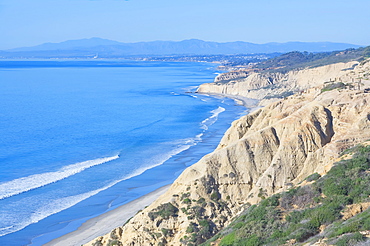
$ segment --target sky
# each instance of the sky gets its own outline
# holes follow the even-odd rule
[[[97,37],[124,42],[133,42],[163,40],[179,41],[192,38],[218,42],[241,41],[256,43],[299,41],[306,42],[318,42],[325,41],[349,43],[363,45],[370,45],[370,34],[369,30],[370,16],[370,0],[196,0],[0,0],[0,50],[37,45],[48,42],[60,42],[68,40]]]

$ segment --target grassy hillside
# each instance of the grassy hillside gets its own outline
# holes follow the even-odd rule
[[[309,184],[301,187],[297,187],[283,193],[278,194],[264,200],[257,205],[250,206],[226,228],[202,245],[238,246],[281,245],[302,245],[306,243],[312,244],[320,240],[329,244],[341,246],[352,245],[370,245],[370,240],[364,234],[369,233],[370,227],[370,212],[367,204],[370,200],[370,146],[361,145],[344,152],[345,156],[352,156],[339,162],[323,177],[316,173],[306,178]]]
[[[316,53],[300,52],[296,51],[287,53],[260,63],[255,66],[255,68],[260,69],[267,71],[275,70],[282,72],[286,72],[294,69],[310,67],[315,67],[332,64],[340,62],[361,61],[370,57],[370,46],[362,48],[354,49],[349,49],[342,51]]]

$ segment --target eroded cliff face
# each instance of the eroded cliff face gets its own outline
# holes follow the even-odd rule
[[[362,81],[369,81],[369,77],[370,62],[361,62],[354,61],[346,63],[338,63],[314,68],[306,69],[294,70],[287,73],[273,72],[258,72],[246,73],[242,70],[238,76],[238,71],[235,71],[217,76],[214,82],[204,84],[199,87],[198,92],[203,93],[212,93],[234,95],[243,96],[249,98],[260,99],[267,99],[274,98],[274,102],[278,98],[282,98],[294,93],[306,90],[313,87],[320,86],[327,82],[337,82],[350,83]],[[261,105],[266,105],[272,100],[263,100]]]
[[[185,170],[166,193],[160,197],[152,204],[134,217],[123,227],[117,228],[110,233],[94,240],[87,245],[143,245],[197,245],[213,235],[229,223],[231,219],[246,207],[274,193],[285,190],[298,183],[314,172],[325,174],[342,150],[370,138],[370,94],[359,90],[335,90],[323,92],[318,87],[293,96],[280,100],[235,121],[226,133],[215,151],[205,156],[197,163]]]

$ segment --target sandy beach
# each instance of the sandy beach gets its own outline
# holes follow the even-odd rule
[[[216,93],[211,93],[195,92],[197,93],[212,96],[220,97],[224,97],[229,98],[234,100],[236,104],[243,106],[249,109],[250,111],[248,112],[252,112],[255,110],[260,108],[260,106],[258,106],[259,100],[245,97],[237,95],[224,94]]]
[[[167,191],[170,185],[166,185],[156,190],[137,199],[108,212],[96,217],[89,220],[82,224],[77,230],[55,239],[44,245],[49,246],[79,246],[92,240],[97,237],[102,236],[108,233],[115,228],[123,225],[127,220],[135,215],[138,211],[142,209],[146,206],[150,204],[161,195]]]

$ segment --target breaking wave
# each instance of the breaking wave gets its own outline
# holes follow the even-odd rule
[[[26,177],[15,179],[11,181],[0,184],[0,200],[6,198],[22,193],[50,184],[69,177],[76,174],[81,172],[86,169],[90,168],[94,166],[102,164],[119,158],[119,155],[114,155],[116,156],[95,159],[77,163],[63,167],[57,171],[31,175]]]
[[[217,109],[211,111],[212,114],[213,115],[208,118],[202,121],[201,124],[201,128],[204,130],[208,130],[209,126],[210,126],[216,122],[219,114],[225,111],[225,108],[219,106]]]

